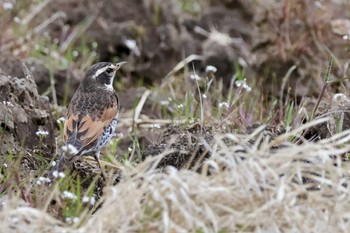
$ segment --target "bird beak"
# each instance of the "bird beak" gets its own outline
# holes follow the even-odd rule
[[[122,62],[116,63],[115,65],[115,69],[116,71],[120,69],[120,68],[126,64],[128,63],[125,61]]]

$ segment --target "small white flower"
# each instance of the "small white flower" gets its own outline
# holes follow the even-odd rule
[[[37,136],[41,136],[46,137],[49,133],[50,132],[39,129],[36,133]]]
[[[243,86],[244,90],[245,88],[247,92],[250,92],[251,90],[251,88],[248,84],[244,83]]]
[[[169,101],[167,100],[161,100],[160,103],[160,105],[164,106],[165,105],[169,105]]]
[[[128,149],[129,152],[132,152],[133,149],[130,147]]]
[[[66,199],[70,199],[74,201],[77,200],[77,196],[73,193],[68,191],[64,191],[62,195],[63,198]]]
[[[2,4],[3,8],[6,10],[14,9],[13,8],[13,3],[9,2],[6,2]]]
[[[202,98],[205,99],[207,98],[207,95],[206,94],[202,94]]]
[[[7,163],[3,163],[3,165],[6,169],[8,167]]]
[[[241,81],[236,81],[235,83],[236,87],[241,87],[243,84],[243,82]]]
[[[56,170],[52,172],[53,177],[57,178],[58,176],[58,171]]]
[[[219,108],[228,108],[229,106],[230,105],[226,102],[222,102],[220,103],[219,104]]]
[[[344,40],[350,40],[350,36],[349,35],[345,35],[341,38]]]
[[[64,123],[66,119],[63,117],[61,117],[56,120],[58,124],[63,123]]]
[[[66,175],[62,172],[59,172],[58,175],[60,178],[64,178],[65,176]]]
[[[62,147],[62,151],[69,154],[77,154],[79,152],[77,148],[70,144],[69,144],[67,145],[66,145]]]
[[[160,129],[162,127],[158,124],[153,124],[153,128],[157,128]]]
[[[60,54],[56,51],[51,51],[50,54],[53,59],[59,60],[60,58]]]
[[[90,199],[89,197],[85,196],[82,198],[82,202],[84,203],[88,203]]]
[[[90,203],[91,205],[95,205],[96,201],[95,197],[93,196],[91,197],[90,198]]]
[[[217,68],[215,66],[209,65],[207,67],[206,65],[205,72],[208,73],[216,73],[217,72]]]
[[[135,40],[129,39],[125,40],[124,42],[127,48],[128,47],[136,56],[140,56],[140,54],[141,54],[139,49]]]
[[[74,50],[72,53],[72,54],[74,57],[78,57],[79,53],[78,51]]]
[[[15,23],[20,24],[22,23],[22,20],[18,17],[14,17],[13,19]]]
[[[192,80],[197,80],[197,81],[201,79],[196,73],[195,74],[191,74],[190,77]]]
[[[57,162],[56,161],[52,161],[51,163],[51,167],[52,167],[56,166]]]
[[[181,109],[185,106],[183,104],[179,104],[177,107],[179,109]]]

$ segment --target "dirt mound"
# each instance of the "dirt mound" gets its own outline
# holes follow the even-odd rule
[[[206,5],[200,6],[201,11],[191,12],[175,0],[165,1],[151,1],[123,0],[116,2],[104,0],[98,2],[91,0],[75,1],[60,0],[50,2],[32,23],[38,25],[58,11],[61,15],[44,30],[53,38],[58,38],[61,50],[65,50],[67,44],[77,42],[76,44],[97,42],[97,52],[101,61],[112,61],[118,59],[129,61],[128,69],[134,78],[140,77],[147,83],[160,80],[175,67],[179,61],[192,54],[203,55],[203,60],[199,61],[195,68],[203,71],[206,65],[218,65],[218,75],[228,78],[232,76],[233,71],[232,63],[240,57],[246,60],[250,59],[249,49],[243,40],[238,42],[230,37],[241,36],[246,40],[250,40],[252,27],[250,23],[253,16],[252,6],[242,1],[238,1],[234,4],[213,3],[213,8]],[[211,31],[218,31],[226,38],[218,37],[216,33],[212,36]]]
[[[198,124],[196,124],[187,128],[178,126],[169,126],[163,133],[161,141],[157,144],[151,144],[144,150],[142,154],[142,158],[145,159],[150,156],[155,156],[163,154],[163,157],[157,166],[162,168],[168,166],[173,166],[179,169],[182,168],[199,168],[204,160],[210,157],[210,153],[208,147],[213,138],[213,133],[211,129],[207,127],[204,127]]]
[[[322,86],[321,77],[323,77],[327,67],[327,63],[331,55],[337,61],[333,68],[332,74],[336,77],[346,77],[350,74],[347,65],[348,54],[345,51],[349,44],[348,40],[344,39],[343,35],[338,35],[334,29],[333,25],[337,18],[346,18],[347,10],[347,2],[331,1],[324,2],[314,1],[309,2],[297,0],[292,2],[282,1],[272,1],[263,6],[258,7],[254,19],[256,27],[256,36],[253,37],[252,47],[252,51],[256,58],[255,68],[266,87],[274,96],[278,95],[283,82],[287,82],[286,83],[284,92],[288,92],[288,88],[291,87],[290,93],[301,98],[306,94],[317,96]],[[348,86],[348,80],[345,85]]]
[[[24,73],[23,77],[13,77],[8,75],[1,71],[0,72],[0,145],[1,143],[0,152],[1,155],[14,154],[28,150],[34,151],[36,149],[40,149],[45,156],[51,156],[55,148],[54,124],[54,120],[51,114],[51,109],[48,98],[39,95],[32,75],[26,67],[23,67]],[[16,68],[18,69],[22,69],[22,65]]]

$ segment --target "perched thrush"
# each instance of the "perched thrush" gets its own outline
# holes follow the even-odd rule
[[[115,64],[106,62],[102,62],[91,66],[87,71],[77,90],[73,96],[69,105],[64,126],[64,136],[65,148],[74,148],[68,153],[61,153],[58,161],[49,174],[51,178],[54,171],[60,172],[64,170],[67,165],[72,165],[77,158],[84,155],[93,154],[101,170],[103,176],[105,176],[99,160],[100,149],[111,139],[115,132],[118,118],[119,106],[118,96],[113,87],[113,82],[116,72],[127,62],[122,62]]]

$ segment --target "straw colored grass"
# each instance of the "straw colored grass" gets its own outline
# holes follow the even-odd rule
[[[106,188],[102,206],[93,214],[88,216],[77,226],[70,226],[56,220],[45,213],[33,208],[10,204],[11,197],[5,203],[0,213],[0,232],[223,232],[348,232],[350,213],[350,195],[348,183],[350,170],[349,164],[344,158],[350,149],[350,131],[345,131],[330,138],[315,142],[304,142],[298,146],[285,140],[291,135],[283,135],[271,141],[260,133],[249,135],[215,134],[214,144],[207,146],[213,156],[206,161],[200,174],[189,170],[180,170],[170,167],[160,171],[155,168],[161,156],[148,159],[134,168],[127,169],[120,184]]]

